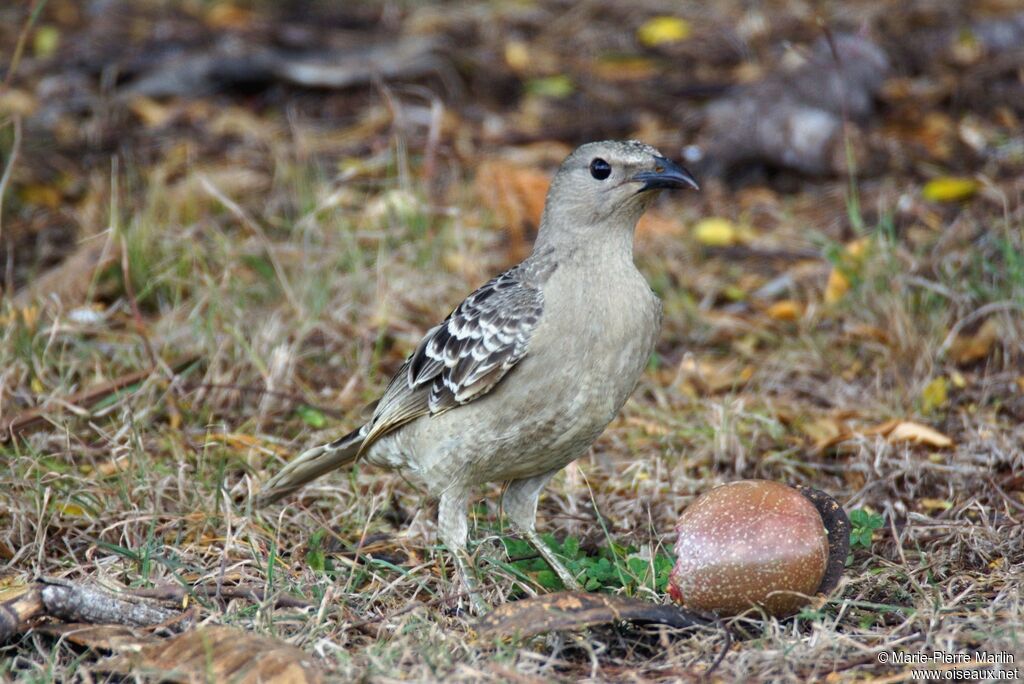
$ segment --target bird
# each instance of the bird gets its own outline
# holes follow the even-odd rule
[[[633,248],[636,223],[662,190],[700,187],[690,172],[642,141],[610,141],[583,143],[564,160],[552,179],[532,251],[524,260],[472,292],[442,322],[429,330],[388,383],[368,422],[332,442],[306,450],[283,467],[257,492],[256,507],[268,506],[324,474],[359,460],[394,471],[421,484],[438,501],[437,536],[452,554],[474,612],[487,611],[469,553],[467,506],[473,489],[487,483],[504,483],[501,506],[508,519],[551,567],[567,589],[580,590],[580,583],[536,533],[538,496],[552,477],[588,450],[632,394],[653,351],[662,321],[662,304],[634,263]]]

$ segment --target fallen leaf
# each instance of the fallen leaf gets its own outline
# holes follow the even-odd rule
[[[122,625],[95,625],[87,623],[66,623],[62,624],[46,624],[36,629],[50,636],[61,638],[79,646],[106,651],[116,651],[139,648],[154,639],[151,634],[141,629]]]
[[[277,639],[251,634],[235,628],[223,626],[207,626],[174,637],[153,642],[97,663],[95,668],[100,671],[135,675],[159,675],[160,681],[189,682],[230,681],[239,684],[254,684],[258,682],[273,682],[281,684],[302,684],[322,681],[322,674],[314,664],[313,657],[300,649]]]
[[[137,96],[132,98],[128,105],[133,114],[135,114],[146,127],[159,128],[166,124],[174,115],[175,111],[173,107],[168,105],[162,104],[151,98],[143,96]]]
[[[58,506],[61,515],[68,517],[76,517],[81,518],[86,516],[86,511],[82,506],[72,503],[63,503]]]
[[[838,255],[836,262],[829,275],[824,294],[825,303],[833,304],[839,301],[849,290],[851,286],[850,274],[859,272],[867,255],[870,244],[870,239],[865,237],[854,240],[846,244]]]
[[[783,300],[774,303],[766,309],[765,313],[771,318],[781,321],[797,321],[803,313],[803,307],[801,303],[793,300]]]
[[[826,303],[833,304],[839,301],[849,290],[851,286],[849,279],[844,273],[837,268],[833,268],[829,274],[825,290],[824,297]]]
[[[315,429],[321,429],[325,427],[327,423],[327,419],[322,412],[315,408],[307,405],[301,405],[296,408],[296,413],[306,424]]]
[[[958,177],[938,177],[927,182],[922,190],[922,196],[929,201],[938,202],[954,202],[967,200],[976,194],[980,187],[979,183],[972,178]]]
[[[253,436],[240,433],[212,433],[207,436],[207,442],[219,442],[237,450],[242,450],[253,449],[267,453],[271,453],[279,455],[288,455],[290,451],[277,445],[260,439]]]
[[[55,26],[49,25],[40,25],[36,31],[33,40],[33,51],[36,58],[43,59],[49,58],[55,54],[60,44],[60,32]]]
[[[921,394],[921,408],[924,413],[930,413],[944,406],[948,400],[948,381],[943,375],[935,378],[925,386]]]
[[[938,448],[949,448],[954,444],[950,438],[927,426],[912,422],[900,422],[887,436],[887,440],[891,443],[909,442],[916,444],[921,444]]]
[[[973,334],[957,335],[950,348],[950,356],[957,364],[966,365],[985,359],[989,354],[994,344],[999,338],[999,326],[995,319],[989,317]]]
[[[646,212],[639,221],[636,229],[638,234],[644,236],[660,236],[677,237],[685,233],[685,227],[682,222],[677,219],[672,218],[655,210]]]
[[[659,66],[652,60],[635,56],[610,55],[599,58],[593,66],[593,73],[600,78],[610,81],[619,82],[629,82],[647,79],[657,75]],[[647,136],[638,135],[637,138],[642,139]]]
[[[252,10],[240,7],[230,2],[217,2],[206,13],[205,18],[210,28],[239,30],[253,21],[255,14]]]
[[[953,441],[948,437],[930,427],[911,421],[890,420],[874,426],[859,430],[848,430],[815,444],[816,451],[821,453],[843,442],[859,437],[882,436],[891,444],[900,443],[910,443],[923,445],[941,449],[953,446]]]
[[[716,394],[723,391],[731,391],[739,388],[746,384],[753,376],[755,368],[748,364],[737,370],[737,364],[733,361],[718,362],[703,360],[698,360],[692,356],[686,356],[677,367],[674,384],[681,385],[683,389],[688,389],[690,395],[695,396],[699,394]]]
[[[476,192],[485,207],[493,212],[498,222],[508,232],[510,257],[517,260],[526,256],[531,248],[527,233],[538,226],[543,211],[550,180],[548,174],[537,168],[518,164],[505,159],[496,159],[483,162],[477,170],[475,185]]]
[[[477,629],[485,637],[511,637],[522,639],[553,631],[576,631],[597,625],[623,621],[662,624],[677,628],[698,627],[713,624],[709,619],[675,605],[658,604],[634,598],[584,592],[559,592],[506,603],[497,607],[481,619]]]
[[[694,238],[702,245],[712,247],[725,247],[735,245],[742,241],[741,232],[737,226],[730,220],[719,217],[710,217],[701,220],[693,227]]]
[[[686,21],[680,18],[672,16],[657,16],[643,23],[636,31],[638,41],[644,46],[651,47],[679,42],[686,39],[692,32],[691,25]]]
[[[572,80],[568,75],[561,74],[552,76],[532,79],[526,83],[526,90],[529,94],[540,97],[555,99],[562,99],[567,97],[575,91],[575,86]]]
[[[19,192],[21,200],[27,204],[45,207],[51,209],[56,209],[62,204],[62,196],[60,190],[56,187],[50,185],[36,184],[32,184],[23,187]]]
[[[525,42],[516,40],[506,42],[504,49],[504,58],[507,65],[513,70],[519,72],[525,71],[530,64],[530,53],[528,45]]]
[[[0,89],[0,114],[15,114],[25,117],[32,116],[38,107],[38,102],[34,96],[26,91],[13,88]]]

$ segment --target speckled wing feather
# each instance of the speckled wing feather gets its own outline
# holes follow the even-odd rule
[[[543,297],[537,279],[548,274],[538,273],[526,262],[495,278],[474,292],[455,309],[444,322],[430,330],[387,387],[370,422],[370,429],[362,445],[362,451],[377,438],[422,415],[436,415],[466,403],[489,392],[528,351],[530,339],[541,318],[543,307]]]

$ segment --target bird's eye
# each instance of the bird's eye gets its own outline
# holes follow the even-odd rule
[[[590,164],[590,172],[593,178],[600,180],[606,180],[610,175],[612,170],[610,164],[602,158],[594,158]]]

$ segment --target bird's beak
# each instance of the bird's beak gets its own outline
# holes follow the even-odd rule
[[[680,165],[664,157],[655,157],[655,170],[642,171],[633,176],[632,180],[644,183],[639,192],[655,189],[676,189],[688,187],[699,191],[699,185],[690,172]]]

